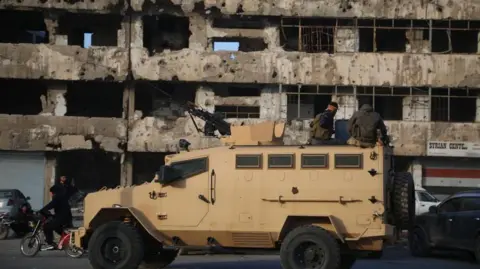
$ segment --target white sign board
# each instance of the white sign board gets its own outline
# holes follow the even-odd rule
[[[427,156],[433,156],[456,157],[475,157],[480,158],[480,143],[464,142],[458,142],[452,141],[448,142],[444,141],[427,141]]]

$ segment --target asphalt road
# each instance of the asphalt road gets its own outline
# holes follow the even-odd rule
[[[414,258],[410,256],[407,249],[399,246],[387,248],[383,257],[379,260],[360,260],[354,265],[353,269],[434,269],[468,269],[479,268],[469,256],[458,253],[439,253],[435,257],[424,259]],[[53,269],[57,268],[80,269],[90,269],[88,258],[84,257],[77,259],[68,258],[62,251],[41,252],[35,258],[26,258],[21,255],[19,249],[19,239],[10,239],[8,240],[0,241],[0,268],[5,269]],[[167,268],[186,269],[242,269],[246,268],[253,269],[281,269],[278,256],[243,256],[221,255],[212,256],[206,255],[190,255],[188,256],[180,256],[178,260],[172,264]]]

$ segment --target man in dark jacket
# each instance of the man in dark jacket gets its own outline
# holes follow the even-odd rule
[[[74,194],[75,194],[79,191],[78,190],[69,180],[67,180],[66,176],[61,176],[59,181],[60,185],[64,187],[66,191],[67,199],[68,200],[70,200]]]
[[[334,118],[338,108],[338,104],[335,102],[331,102],[328,106],[326,110],[318,114],[315,118],[310,124],[311,130],[310,134],[311,144],[334,144],[337,142],[330,138],[335,133],[334,128]]]
[[[50,189],[52,196],[52,200],[45,206],[40,210],[40,213],[45,216],[52,215],[48,212],[53,209],[55,214],[51,220],[45,223],[43,228],[44,230],[46,244],[41,250],[48,250],[56,248],[53,243],[53,231],[58,232],[56,233],[61,234],[64,226],[68,226],[71,222],[71,210],[70,206],[68,202],[67,195],[65,189],[59,185],[53,185]]]
[[[378,140],[377,130],[380,130],[384,143],[388,143],[387,129],[380,115],[376,112],[374,112],[372,107],[368,104],[363,104],[360,109],[353,114],[348,123],[348,131],[351,137],[347,142],[347,144],[353,145],[365,148],[368,147],[375,147]]]

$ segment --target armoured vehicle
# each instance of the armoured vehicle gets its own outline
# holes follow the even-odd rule
[[[223,146],[190,151],[186,140],[180,141],[184,150],[165,157],[165,163],[152,181],[141,185],[104,189],[87,195],[85,199],[84,226],[75,231],[72,239],[77,246],[88,249],[90,262],[94,269],[162,268],[173,262],[181,250],[206,250],[225,253],[258,253],[279,252],[283,269],[315,268],[322,269],[350,269],[362,252],[381,254],[385,241],[394,240],[397,231],[411,228],[415,213],[414,184],[410,173],[395,172],[391,147],[379,145],[374,148],[363,148],[346,145],[301,145],[291,146],[282,144],[285,123],[266,122],[248,126],[231,126],[203,111],[194,111],[196,116],[206,120],[209,131],[213,128],[226,135],[222,138]]]

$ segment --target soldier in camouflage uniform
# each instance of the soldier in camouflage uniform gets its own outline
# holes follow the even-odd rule
[[[386,127],[383,120],[379,114],[373,110],[372,106],[368,104],[363,104],[360,109],[353,114],[348,123],[348,130],[350,137],[346,144],[358,146],[364,148],[370,147],[374,147],[379,140],[377,130],[380,130],[381,135],[383,144],[387,144],[388,146],[389,141],[387,133]]]

